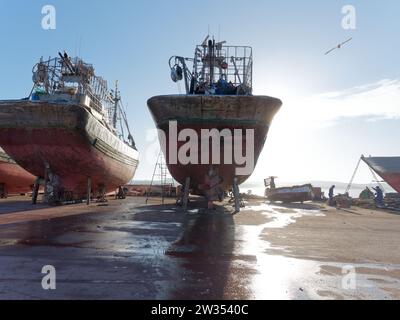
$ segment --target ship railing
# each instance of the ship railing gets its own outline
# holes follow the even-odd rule
[[[63,92],[68,92],[68,89],[74,89],[75,94],[86,95],[90,98],[92,107],[98,112],[102,112],[102,108],[103,102],[109,102],[111,98],[107,83],[103,78],[95,75],[92,65],[84,63],[81,59],[75,58],[66,60],[58,57],[54,58],[50,58],[46,61],[41,60],[33,69],[34,79],[35,86],[47,94],[51,95]]]
[[[90,102],[89,107],[93,108],[94,109],[98,112],[101,113],[102,111],[102,105],[101,101],[97,96],[93,94],[89,91],[87,91],[83,93],[88,96],[90,98]]]
[[[230,83],[236,87],[241,86],[249,88],[250,91],[252,87],[252,70],[253,66],[252,59],[252,48],[248,46],[227,46],[215,45],[213,55],[211,58],[208,46],[198,45],[195,52],[194,67],[194,73],[198,82],[216,83],[220,79],[224,78],[229,83]],[[211,70],[210,64],[214,66]]]

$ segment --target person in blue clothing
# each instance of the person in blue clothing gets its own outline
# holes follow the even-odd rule
[[[328,197],[329,195],[329,204],[330,206],[334,206],[335,205],[334,200],[334,193],[335,185],[332,185],[329,190]]]
[[[226,80],[226,75],[224,74],[223,73],[217,83],[217,85],[216,94],[223,95],[229,94],[228,93],[228,84]]]
[[[375,192],[375,200],[377,205],[380,206],[384,206],[384,199],[383,190],[378,186],[374,188],[373,188]]]

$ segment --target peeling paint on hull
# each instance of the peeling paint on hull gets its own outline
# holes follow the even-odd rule
[[[148,100],[148,106],[155,122],[157,127],[169,135],[169,121],[177,121],[179,131],[187,128],[195,130],[200,138],[201,129],[228,129],[232,132],[236,129],[254,129],[254,167],[256,164],[259,156],[264,146],[269,129],[273,118],[279,109],[282,103],[279,99],[265,96],[213,96],[191,95],[168,95],[154,97]],[[209,164],[190,164],[186,165],[169,163],[169,142],[167,137],[166,159],[168,167],[171,174],[179,183],[184,184],[186,177],[191,177],[191,187],[196,193],[204,182],[210,166]],[[223,164],[224,147],[222,142],[220,150],[221,164],[212,166],[218,168],[218,174],[223,180],[220,186],[223,190],[228,190],[232,187],[233,179],[236,175],[236,169],[241,166],[234,164]],[[244,182],[250,175],[237,176],[239,184]],[[247,141],[243,131],[242,146],[245,151]],[[201,159],[201,144],[199,140],[198,159]],[[181,146],[186,142],[178,142],[178,151]],[[210,152],[210,159],[213,153]]]
[[[51,171],[60,177],[61,185],[65,191],[73,192],[74,197],[84,197],[87,192],[87,180],[90,176],[92,180],[92,190],[95,195],[104,187],[107,192],[114,191],[118,186],[123,185],[130,181],[133,177],[138,164],[138,152],[120,140],[92,115],[89,110],[79,105],[62,103],[50,103],[26,101],[1,101],[0,106],[0,144],[9,155],[22,167],[38,177],[43,177],[46,163],[50,166]]]

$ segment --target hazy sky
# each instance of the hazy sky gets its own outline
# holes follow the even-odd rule
[[[146,159],[147,147],[146,135],[154,125],[145,103],[150,96],[161,94],[178,93],[178,86],[170,81],[168,63],[169,56],[176,54],[192,57],[195,45],[201,42],[208,32],[233,45],[251,45],[254,50],[254,93],[279,97],[284,104],[272,125],[268,139],[252,180],[257,181],[268,175],[275,175],[286,181],[311,180],[323,180],[348,181],[360,155],[399,155],[400,119],[399,39],[400,25],[400,1],[328,1],[222,1],[162,1],[117,0],[87,1],[46,1],[0,0],[0,99],[27,97],[32,87],[31,68],[41,56],[54,56],[65,48],[72,56],[77,54],[94,65],[98,74],[103,76],[111,83],[119,79],[123,100],[128,106],[129,122],[139,149],[143,153],[136,179],[150,178],[155,160]],[[357,30],[344,30],[341,25],[343,5],[352,4],[357,12]],[[42,7],[48,4],[56,7],[56,30],[42,30]],[[354,40],[340,50],[325,56],[327,50],[350,37]],[[371,182],[371,175],[364,165],[357,176],[357,182]]]

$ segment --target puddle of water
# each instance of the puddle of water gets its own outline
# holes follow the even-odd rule
[[[254,275],[251,283],[253,299],[269,300],[280,299],[284,300],[298,298],[306,298],[310,295],[304,289],[304,284],[300,281],[308,275],[318,271],[318,262],[306,261],[286,257],[281,255],[274,255],[266,254],[265,250],[271,248],[270,243],[260,238],[262,232],[269,223],[257,226],[241,226],[240,234],[243,241],[238,241],[244,243],[245,247],[236,248],[240,254],[253,255],[256,257],[256,267],[257,274]],[[275,223],[272,227],[276,227]]]
[[[296,219],[300,218],[304,216],[309,216],[322,217],[326,215],[319,210],[310,210],[291,208],[287,208],[278,207],[267,204],[263,204],[258,206],[252,206],[248,207],[250,211],[260,212],[269,218],[272,218],[273,220],[263,225],[263,228],[283,228],[287,226],[296,222]]]
[[[169,230],[169,229],[182,226],[182,223],[174,222],[160,222],[138,221],[128,221],[130,222],[122,221],[117,221],[119,222],[114,222],[108,225],[101,226],[105,229],[112,229],[118,232],[118,228],[121,228],[121,231],[138,228],[136,229],[151,230],[155,230],[153,229],[162,230]]]
[[[251,211],[258,211],[272,220],[264,224],[256,226],[244,225],[238,228],[238,245],[235,249],[239,254],[254,255],[257,261],[255,266],[257,273],[253,277],[251,285],[254,299],[362,299],[387,299],[391,297],[387,290],[399,288],[400,281],[389,276],[381,275],[364,274],[357,272],[355,276],[355,287],[346,286],[346,270],[347,263],[330,263],[292,258],[281,255],[272,255],[265,252],[269,249],[274,249],[269,242],[261,238],[266,229],[287,227],[303,216],[314,216],[318,217],[325,216],[320,210],[291,209],[286,212],[282,212],[282,208],[265,204],[260,206],[249,207]],[[353,268],[371,268],[376,270],[377,272],[388,269],[386,265],[372,264],[353,264]],[[327,273],[324,267],[328,266],[337,272]],[[396,270],[398,266],[391,266]]]
[[[196,208],[198,209],[191,209],[187,210],[187,214],[199,214],[200,210],[201,209]]]

